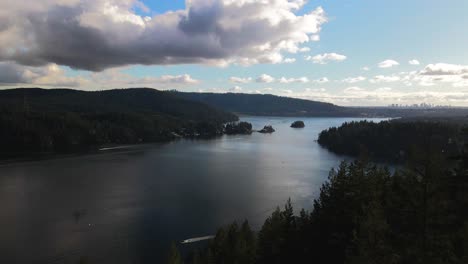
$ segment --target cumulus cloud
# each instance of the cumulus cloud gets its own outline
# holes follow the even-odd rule
[[[326,77],[322,77],[322,78],[317,79],[313,81],[313,82],[321,84],[326,83],[330,82],[328,81],[330,80]]]
[[[12,62],[0,62],[0,85],[7,86],[42,86],[47,87],[80,88],[96,88],[103,89],[133,87],[140,87],[145,86],[159,88],[171,88],[175,86],[186,85],[191,85],[198,84],[200,81],[187,74],[173,75],[164,75],[157,77],[153,76],[139,77],[135,77],[122,71],[122,68],[116,68],[94,73],[87,73],[80,75],[68,76],[63,67],[56,64],[48,64],[44,66],[25,66]]]
[[[256,80],[256,82],[261,83],[271,83],[275,81],[275,80],[276,79],[271,76],[267,74],[263,74],[259,76]]]
[[[454,104],[468,104],[468,95],[462,91],[415,91],[399,90],[389,87],[369,88],[367,89],[355,86],[346,88],[340,93],[329,92],[324,89],[312,89],[308,88],[302,91],[296,91],[287,95],[291,97],[329,102],[341,105],[351,105],[355,106],[364,105],[377,105],[384,106],[395,103],[402,104],[412,104],[416,102],[429,102],[433,104],[447,105]]]
[[[249,78],[234,77],[230,77],[229,80],[234,83],[250,83],[252,80],[252,78],[248,77]]]
[[[232,87],[230,90],[229,88],[229,92],[238,93],[242,92],[243,88],[242,90],[242,87],[238,86],[236,86]]]
[[[459,75],[468,74],[468,66],[443,63],[438,63],[436,64],[430,64],[425,67],[421,72],[422,75]]]
[[[439,85],[444,85],[448,84],[454,87],[468,87],[468,80],[465,75],[468,75],[468,66],[464,65],[460,65],[444,63],[439,63],[435,64],[430,64],[426,66],[420,71],[415,71],[407,73],[403,73],[404,77],[403,79],[407,84],[411,84],[416,83],[417,85],[427,87]]]
[[[414,59],[412,61],[411,59],[408,63],[411,65],[420,65],[420,62],[418,60]]]
[[[312,35],[311,37],[311,41],[317,42],[320,41],[320,35]]]
[[[343,90],[344,93],[358,93],[366,90],[362,89],[364,88],[356,87],[349,87]]]
[[[151,76],[151,77],[136,78],[132,77],[130,81],[127,82],[127,84],[132,85],[132,84],[136,85],[147,84],[151,85],[170,84],[195,84],[199,83],[199,80],[193,79],[190,75],[186,74],[181,74],[183,75],[163,75],[159,77],[155,77]]]
[[[12,62],[0,62],[0,85],[34,85],[41,86],[64,87],[76,87],[90,83],[90,80],[79,76],[73,77],[66,76],[65,71],[56,64],[49,64],[42,67],[23,66]]]
[[[289,78],[281,77],[278,81],[281,83],[286,83],[284,84],[293,83],[308,83],[309,81],[310,80],[306,77],[294,78]]]
[[[394,60],[388,59],[390,60],[386,60],[379,63],[378,66],[380,68],[390,68],[396,66],[400,65],[398,64],[400,63]]]
[[[311,61],[316,64],[326,64],[333,61],[337,61],[337,62],[346,60],[347,57],[344,55],[339,54],[335,53],[323,53],[325,54],[321,54],[314,56],[308,56],[305,58],[306,60]]]
[[[283,63],[292,63],[296,62],[296,59],[294,58],[287,58],[283,60]]]
[[[368,71],[371,69],[369,67],[365,66],[361,68],[363,71]]]
[[[267,74],[263,74],[259,76],[254,80],[258,83],[271,83],[276,82],[284,84],[297,83],[309,83],[310,81],[307,77],[303,76],[304,77],[290,78],[284,77],[276,78]],[[250,77],[246,78],[234,77],[230,77],[230,81],[234,83],[249,83],[254,79]],[[314,80],[314,82],[328,82],[328,78],[323,78],[319,80]]]
[[[396,82],[401,80],[400,76],[395,75],[387,76],[382,75],[378,75],[369,80],[372,83],[390,82]]]
[[[263,1],[203,0],[188,0],[186,9],[166,12],[149,17],[141,16],[134,11],[135,5],[144,10],[140,2],[133,0],[45,0],[40,2],[20,0],[18,1],[3,1],[0,13],[0,61],[11,61],[30,66],[46,65],[52,63],[85,70],[100,71],[108,68],[134,64],[153,65],[184,64],[209,64],[220,65],[237,64],[248,65],[260,63],[282,63],[284,53],[295,53],[301,51],[301,45],[316,40],[322,26],[327,20],[324,10],[319,7],[303,15],[304,0],[267,0]]]
[[[342,82],[349,83],[355,83],[363,81],[367,79],[367,78],[362,76],[359,76],[355,77],[351,77],[343,79]]]

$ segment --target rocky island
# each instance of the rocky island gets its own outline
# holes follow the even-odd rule
[[[265,125],[267,126],[263,126],[265,127],[257,132],[262,133],[271,133],[275,132],[275,128],[274,130],[273,127],[270,125]]]
[[[253,132],[252,129],[252,124],[247,122],[232,122],[225,125],[225,134],[231,135],[240,134],[250,134]]]
[[[305,126],[304,122],[302,121],[296,121],[292,123],[290,127],[295,128],[304,128]]]

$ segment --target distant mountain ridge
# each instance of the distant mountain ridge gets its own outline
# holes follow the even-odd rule
[[[180,97],[187,99],[205,103],[214,107],[238,114],[270,116],[293,116],[316,117],[414,117],[462,117],[468,115],[468,108],[453,108],[413,109],[398,108],[378,107],[346,107],[328,103],[288,97],[284,97],[267,94],[218,93],[202,93],[170,91],[170,92]]]
[[[350,108],[338,106],[333,104],[308,100],[264,94],[220,93],[191,93],[172,91],[176,95],[183,98],[205,103],[224,110],[240,114],[274,116],[274,115],[287,116],[315,116],[319,117],[324,116],[332,117],[343,116],[357,116],[358,112],[350,111]]]

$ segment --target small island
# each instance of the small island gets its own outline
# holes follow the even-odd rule
[[[304,128],[305,126],[304,122],[302,121],[296,121],[292,123],[290,127],[295,128]]]
[[[232,122],[225,125],[225,134],[231,135],[240,134],[251,134],[252,132],[252,124],[247,122]]]
[[[257,132],[261,133],[271,133],[275,132],[275,130],[271,125],[267,125],[265,126],[263,126],[265,127]]]

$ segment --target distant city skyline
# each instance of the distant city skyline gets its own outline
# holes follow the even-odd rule
[[[468,106],[468,34],[466,34],[468,1],[422,1],[320,0],[316,1],[288,0],[254,1],[212,0],[137,1],[133,0],[49,0],[38,2],[0,0],[0,88],[22,87],[67,88],[93,90],[133,87],[149,87],[163,90],[168,89],[191,92],[244,93],[270,94],[329,102],[346,106],[381,106],[421,104],[447,106]]]

